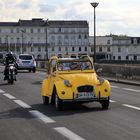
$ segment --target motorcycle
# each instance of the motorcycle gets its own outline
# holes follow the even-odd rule
[[[16,81],[16,68],[14,64],[9,64],[8,68],[7,69],[8,75],[7,76],[7,80],[9,84],[14,84],[14,81]]]

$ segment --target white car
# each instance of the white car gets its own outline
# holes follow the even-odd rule
[[[33,56],[34,55],[26,54],[21,54],[17,56],[17,60],[16,61],[17,65],[17,69],[20,70],[29,70],[29,72],[34,71],[32,72],[36,72],[36,62]]]

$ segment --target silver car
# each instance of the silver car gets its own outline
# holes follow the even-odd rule
[[[17,65],[17,69],[20,70],[29,70],[29,72],[34,71],[32,72],[36,72],[36,62],[33,56],[29,54],[19,54],[21,55],[17,56],[17,62],[16,60]]]

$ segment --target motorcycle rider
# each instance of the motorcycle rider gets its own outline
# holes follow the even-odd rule
[[[4,80],[7,80],[8,78],[8,70],[9,64],[14,64],[15,65],[15,69],[16,67],[16,60],[12,52],[10,52],[6,54],[5,60],[5,64],[4,77],[5,75]],[[15,74],[17,74],[17,70],[16,68],[15,70]]]

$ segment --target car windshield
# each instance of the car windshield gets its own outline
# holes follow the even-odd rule
[[[31,60],[32,58],[32,56],[28,55],[20,55],[19,58],[25,60]]]
[[[69,70],[67,71],[72,70],[92,70],[93,69],[92,65],[90,61],[62,61],[58,62],[57,66],[59,71],[66,71]]]

